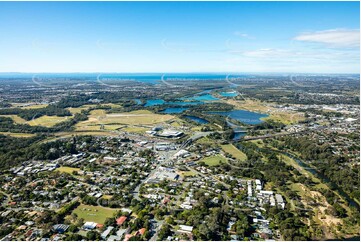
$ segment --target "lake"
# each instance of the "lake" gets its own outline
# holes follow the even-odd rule
[[[135,101],[137,105],[141,105],[142,103],[143,102],[139,99],[134,99],[134,101]]]
[[[234,140],[236,141],[239,140],[247,134],[246,132],[239,132],[235,131],[233,139]]]
[[[224,97],[235,97],[239,94],[236,92],[220,92],[219,94]]]
[[[152,106],[161,105],[165,104],[165,101],[161,99],[150,99],[152,100],[147,100],[146,104],[143,106],[147,107]]]
[[[200,101],[214,101],[219,100],[219,99],[215,97],[210,94],[204,94],[202,95],[196,96],[185,98],[182,99],[186,99]]]
[[[269,115],[243,110],[231,110],[233,111],[221,112],[207,112],[211,114],[216,114],[224,116],[228,116],[232,119],[238,120],[239,121],[243,123],[253,125],[258,124],[264,122],[260,119],[268,116]]]
[[[209,123],[207,120],[199,117],[195,116],[186,115],[185,117],[188,119],[189,119],[196,122],[200,124],[205,124]]]
[[[182,106],[195,105],[199,105],[204,103],[202,102],[196,102],[188,101],[190,102],[185,101],[187,102],[175,101],[177,102],[166,102],[166,104],[173,105]]]
[[[181,113],[189,108],[182,108],[178,107],[176,108],[167,108],[163,111],[160,113],[169,114],[174,114]]]

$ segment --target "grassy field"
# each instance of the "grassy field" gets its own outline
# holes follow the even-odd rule
[[[80,169],[78,168],[69,167],[65,166],[63,166],[58,168],[57,167],[56,171],[67,173],[72,174],[73,171],[80,171]]]
[[[221,162],[223,163],[227,163],[227,159],[224,157],[220,155],[214,155],[216,156],[212,156],[201,159],[199,162],[203,162],[209,166],[216,166],[220,164]]]
[[[201,131],[202,129],[202,127],[200,126],[194,126],[196,127],[192,127],[191,130],[194,131]]]
[[[75,108],[69,107],[71,108],[66,108],[73,114],[80,113],[81,111],[86,110],[92,107],[94,107],[97,105],[83,105],[83,106]]]
[[[124,131],[132,133],[146,133],[144,132],[150,129],[148,129],[143,127],[139,127],[131,126],[130,127],[126,127],[121,130]]]
[[[71,117],[67,117],[49,116],[45,116],[47,115],[28,121],[27,120],[27,124],[31,125],[32,126],[40,126],[51,127],[57,124],[58,123],[62,122],[66,120]]]
[[[165,115],[155,114],[147,110],[139,110],[131,112],[117,113],[106,114],[105,110],[91,110],[88,120],[81,122],[76,125],[76,130],[95,130],[94,126],[101,125],[99,124],[104,124],[106,129],[106,125],[152,125],[168,121],[174,119],[175,117],[171,115]]]
[[[299,121],[304,120],[304,116],[302,113],[286,112],[272,112],[268,117],[262,118],[260,119],[265,121],[268,120],[273,120],[277,122],[280,122],[287,125],[291,124],[296,123]]]
[[[93,108],[97,106],[96,104],[86,104],[88,105],[83,105],[79,107],[75,108],[69,107],[71,108],[66,108],[73,114],[79,113],[83,110],[88,110],[89,108]],[[107,103],[109,104],[101,104],[102,106],[106,105],[107,106],[111,106],[111,108],[118,108],[122,106],[117,104]]]
[[[255,144],[259,147],[262,148],[264,148],[265,144],[264,146],[263,140],[250,140],[252,141],[247,141]]]
[[[62,122],[66,120],[71,117],[67,117],[49,116],[42,116],[38,118],[28,121],[27,121],[16,115],[0,115],[2,117],[9,117],[13,119],[15,123],[22,124],[28,124],[32,126],[40,126],[51,127],[58,123]]]
[[[191,171],[182,171],[180,172],[181,176],[185,177],[190,176],[194,176],[198,173]]]
[[[20,117],[16,115],[0,115],[0,117],[8,117],[12,119],[13,119],[14,122],[19,124],[23,124],[27,122],[27,121]]]
[[[267,113],[273,110],[274,109],[266,104],[266,103],[259,101],[248,99],[240,101],[240,100],[227,99],[226,102],[230,104],[235,106],[236,109],[240,109],[257,112],[263,113]]]
[[[221,148],[226,152],[230,154],[234,157],[239,160],[244,161],[248,158],[247,157],[243,152],[238,149],[233,145],[232,144],[229,144],[225,145],[221,145]]]
[[[116,130],[120,129],[124,127],[124,125],[115,125],[107,124],[109,125],[104,125],[104,130],[112,130],[110,131],[115,130]]]
[[[72,212],[76,214],[77,214],[78,218],[83,218],[85,222],[94,222],[102,224],[104,224],[105,220],[109,217],[113,217],[115,212],[119,211],[115,209],[114,209],[97,206],[92,206],[83,204],[79,206]]]
[[[195,142],[197,143],[202,144],[214,144],[214,141],[210,139],[207,137],[203,137],[199,139]]]
[[[114,196],[110,195],[103,195],[102,198],[106,199],[110,199]]]
[[[25,138],[35,136],[35,134],[24,133],[20,133],[4,132],[0,132],[1,135],[5,135],[13,137],[20,137]]]
[[[35,105],[25,106],[27,107],[23,107],[20,109],[36,109],[43,108],[48,106],[48,104],[33,104]]]
[[[101,126],[100,124],[88,125],[82,125],[78,124],[80,125],[76,125],[76,130],[79,131],[100,131]]]
[[[58,138],[62,138],[74,136],[76,135],[79,136],[91,135],[96,136],[118,136],[118,134],[108,131],[87,131],[83,132],[79,131],[75,131],[73,132],[63,132],[55,133],[55,134]]]
[[[174,127],[181,127],[179,126],[184,125],[180,122],[182,121],[175,121],[170,124]]]

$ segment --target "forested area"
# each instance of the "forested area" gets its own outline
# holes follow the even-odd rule
[[[83,110],[81,113],[77,113],[71,118],[62,122],[56,124],[52,127],[36,126],[32,126],[28,124],[19,124],[14,122],[14,120],[8,117],[0,117],[0,131],[3,132],[26,133],[50,133],[64,131],[70,131],[74,129],[75,128],[73,126],[77,123],[81,121],[87,120],[88,116],[87,118],[88,111]]]
[[[37,143],[42,140],[47,136],[39,135],[28,138],[17,138],[1,135],[0,136],[0,168],[4,169],[8,169],[15,166],[24,161],[31,160],[52,160],[56,159],[65,154],[71,154],[75,153],[75,145],[73,141],[69,141],[65,144],[61,141],[54,141],[50,143]]]
[[[28,121],[45,115],[50,116],[59,116],[61,117],[66,116],[70,116],[72,115],[69,110],[64,109],[59,107],[56,105],[49,105],[43,108],[31,109],[12,108],[6,109],[0,109],[0,115],[17,115],[22,118]]]
[[[235,145],[247,155],[248,161],[244,162],[240,165],[243,169],[236,170],[235,168],[230,171],[230,174],[237,174],[243,177],[248,177],[261,180],[271,184],[276,187],[286,196],[287,200],[290,199],[297,201],[301,198],[299,195],[290,189],[289,184],[299,183],[312,187],[323,195],[331,206],[327,211],[327,213],[339,218],[344,218],[348,216],[346,211],[343,206],[339,205],[344,203],[337,194],[335,194],[332,190],[321,188],[316,188],[316,183],[309,178],[306,177],[293,167],[287,164],[277,155],[278,153],[269,149],[260,148],[256,145],[250,142],[240,142]],[[302,222],[304,218],[308,218],[310,215],[301,210],[291,210],[290,204],[288,202],[284,211],[274,208],[266,207],[273,220],[272,226],[279,229],[285,240],[308,240],[317,235],[311,233],[307,225]],[[356,216],[346,218],[351,223],[357,223],[359,218]]]
[[[279,138],[283,143],[283,148],[298,152],[302,159],[311,161],[312,165],[314,165],[320,173],[324,175],[328,178],[334,183],[338,186],[350,196],[355,199],[359,200],[360,192],[360,182],[359,178],[360,174],[359,168],[347,165],[348,160],[347,156],[343,155],[339,155],[333,154],[331,147],[327,144],[319,145],[313,140],[309,137],[289,137],[285,137]]]

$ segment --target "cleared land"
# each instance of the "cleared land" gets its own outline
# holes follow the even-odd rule
[[[193,171],[182,171],[180,172],[181,176],[185,177],[190,176],[195,176],[197,173]]]
[[[122,128],[122,125],[152,125],[168,121],[174,119],[175,117],[171,115],[165,115],[155,114],[147,110],[141,110],[129,112],[120,113],[116,113],[106,114],[105,110],[91,110],[88,120],[81,122],[76,125],[76,130],[100,130],[94,127],[98,126],[99,128],[101,124],[105,125],[105,130],[108,125],[121,125],[115,128]]]
[[[42,116],[38,118],[32,119],[34,120],[27,121],[20,117],[16,115],[0,115],[2,117],[9,117],[13,119],[15,123],[22,124],[28,124],[32,126],[40,126],[51,127],[58,123],[62,122],[66,120],[71,117],[48,116]]]
[[[47,115],[25,122],[28,124],[32,126],[40,126],[51,127],[57,124],[58,123],[62,122],[68,119],[70,117],[66,117],[50,116],[45,116]]]
[[[81,111],[86,110],[87,110],[92,107],[94,107],[97,105],[83,105],[83,106],[75,108],[69,107],[71,108],[66,108],[73,114],[80,113]]]
[[[23,124],[27,122],[27,121],[20,117],[16,115],[0,115],[0,117],[8,117],[12,119],[13,119],[14,122],[19,124]]]
[[[268,120],[272,120],[283,123],[287,125],[289,124],[296,123],[304,119],[304,115],[302,113],[288,112],[279,112],[275,111],[277,112],[273,112],[268,116],[270,117],[262,118],[260,119],[265,121]]]
[[[34,109],[43,108],[48,106],[48,104],[43,104],[27,103],[12,103],[12,106],[15,107],[20,107],[22,109]],[[24,106],[24,105],[28,105],[29,106]]]
[[[80,113],[81,111],[91,109],[89,108],[94,108],[98,105],[94,104],[86,104],[88,105],[83,105],[79,107],[75,108],[69,107],[71,108],[66,108],[73,114]],[[110,106],[112,108],[117,108],[121,107],[121,105],[110,103],[106,104],[100,104],[103,106]]]
[[[216,166],[220,164],[221,163],[227,163],[227,159],[224,157],[220,155],[214,155],[216,156],[212,156],[201,159],[199,162],[204,162],[206,165],[211,166]]]
[[[132,126],[134,127],[126,127],[121,130],[124,131],[132,133],[145,133],[145,131],[149,130],[149,129],[142,127],[138,127]]]
[[[24,133],[20,133],[4,132],[0,132],[1,135],[5,135],[13,137],[20,137],[25,138],[35,136],[35,134]]]
[[[43,108],[48,106],[48,104],[36,104],[28,106],[27,106],[20,108],[23,109],[36,109]]]
[[[236,109],[240,109],[257,112],[263,113],[267,113],[273,110],[275,109],[269,106],[265,103],[264,102],[248,99],[240,101],[242,100],[238,100],[228,99],[224,101],[229,104],[234,105]]]
[[[65,166],[63,166],[58,168],[57,167],[56,171],[67,173],[72,174],[73,171],[80,171],[80,169],[78,168],[69,167]]]
[[[221,147],[225,152],[230,154],[234,157],[239,160],[244,161],[248,158],[247,157],[243,152],[238,149],[233,145],[232,144],[229,144],[225,145],[221,145]]]
[[[61,132],[54,134],[59,138],[55,138],[57,139],[66,137],[70,137],[75,135],[80,136],[88,135],[99,136],[117,136],[118,134],[114,132],[108,131],[87,131],[83,132],[79,131],[75,131],[73,132]],[[52,138],[51,140],[53,140]]]
[[[104,224],[105,220],[109,217],[113,217],[114,213],[118,211],[117,209],[105,208],[106,207],[95,206],[85,205],[83,204],[79,206],[72,212],[76,214],[77,214],[78,218],[83,218],[85,222],[94,222],[102,224]]]

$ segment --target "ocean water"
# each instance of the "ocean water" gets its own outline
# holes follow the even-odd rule
[[[154,85],[155,84],[160,84],[162,79],[168,82],[177,81],[200,81],[217,80],[222,81],[226,79],[227,75],[226,73],[169,73],[171,74],[163,73],[0,73],[0,78],[23,78],[30,79],[34,77],[46,79],[47,78],[57,78],[70,80],[75,79],[78,81],[97,81],[98,79],[106,84],[116,85],[116,82],[127,81],[134,81],[141,82]],[[230,78],[235,77],[246,77],[250,75],[235,75],[230,76]]]

